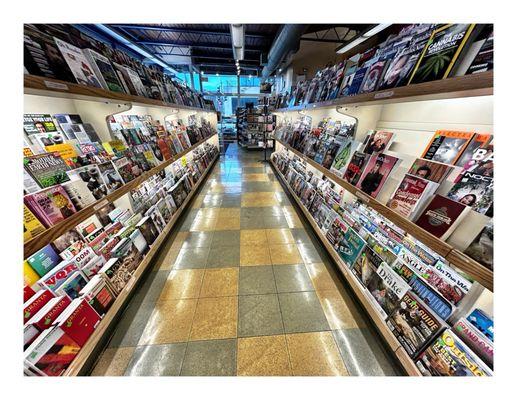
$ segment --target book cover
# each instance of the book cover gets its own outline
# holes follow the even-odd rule
[[[369,68],[365,76],[361,87],[358,93],[370,93],[376,90],[380,80],[383,74],[383,72],[387,64],[387,60],[381,60],[372,64]]]
[[[62,376],[66,370],[77,355],[81,347],[62,330],[57,327],[51,327],[40,334],[36,340],[28,347],[24,353],[24,359],[33,367],[46,376]]]
[[[494,340],[493,318],[490,317],[480,309],[475,309],[468,315],[467,320],[488,338],[492,341]]]
[[[70,169],[58,152],[50,153],[39,154],[28,157],[24,157],[24,168],[33,178],[41,188],[46,188],[58,184],[69,181],[69,178],[66,172]]]
[[[97,164],[102,178],[108,192],[110,193],[123,186],[124,182],[122,178],[115,168],[111,160],[103,163]]]
[[[78,267],[73,260],[64,260],[55,267],[39,280],[38,283],[41,287],[44,287],[54,292],[58,288],[76,271],[78,271]]]
[[[31,324],[37,328],[41,332],[50,327],[57,318],[66,308],[71,303],[71,299],[66,296],[61,296],[50,299],[28,322],[28,324]]]
[[[493,226],[493,220],[490,220],[476,237],[463,252],[470,257],[483,265],[493,271],[493,241],[494,237]]]
[[[443,130],[438,130],[431,139],[423,153],[422,158],[445,164],[455,165],[467,147],[472,138],[476,135],[474,132],[447,131]]]
[[[414,69],[409,82],[410,84],[426,82],[439,79],[447,78],[454,66],[458,58],[469,38],[475,26],[474,24],[447,24],[433,31]]]
[[[376,198],[391,172],[400,160],[396,157],[383,154],[378,154],[370,157],[362,175],[356,185],[359,188],[365,193],[374,198]]]
[[[426,306],[418,297],[414,296],[411,292],[407,292],[403,296],[399,304],[394,310],[386,322],[389,328],[397,338],[410,357],[415,358],[439,333],[444,328],[444,323],[430,310]]]
[[[76,271],[65,280],[54,292],[58,295],[68,296],[72,300],[78,298],[81,290],[87,283],[88,281],[85,275],[80,271]]]
[[[75,298],[63,313],[62,312],[56,321],[56,326],[60,328],[73,340],[82,348],[97,326],[100,321],[100,317],[85,299],[79,298]]]
[[[54,293],[47,289],[41,289],[28,300],[23,304],[23,322],[24,324],[28,321],[53,298],[55,297]]]
[[[57,132],[57,129],[52,118],[51,114],[24,114],[23,121],[23,126],[24,130],[27,135],[42,133],[50,133]]]
[[[102,88],[102,86],[96,76],[91,66],[81,50],[77,47],[72,45],[57,38],[54,38],[57,46],[73,74],[78,84]]]
[[[44,232],[45,228],[44,226],[31,211],[24,203],[23,220],[23,232],[24,242],[29,240]]]
[[[421,355],[417,360],[416,363],[421,373],[425,376],[492,376],[492,371],[450,330],[446,329]]]
[[[416,214],[417,216],[421,204],[427,200],[434,192],[437,188],[438,184],[410,175],[406,174],[398,187],[387,202],[387,206],[406,218],[413,219]]]
[[[61,186],[58,185],[47,188],[35,193],[27,195],[23,198],[25,203],[33,213],[37,216],[40,221],[44,222],[47,227],[52,226],[64,220],[72,215],[76,212],[76,209],[66,192]]]
[[[44,276],[62,261],[60,257],[56,252],[52,246],[53,245],[48,244],[30,256],[27,260],[29,264],[40,277]]]
[[[81,291],[80,294],[90,305],[97,313],[99,316],[103,317],[112,305],[115,298],[108,287],[104,279],[101,275],[97,275],[93,277]]]
[[[449,165],[428,160],[420,158],[417,158],[408,171],[409,174],[417,177],[437,183],[442,183],[445,178],[449,175],[453,168]]]
[[[415,222],[415,224],[419,226],[435,236],[444,240],[450,236],[457,225],[465,216],[469,212],[469,208],[466,204],[460,203],[446,197],[439,195],[435,195],[432,201],[427,206]]]
[[[474,351],[477,356],[491,368],[493,365],[493,355],[494,351],[493,342],[490,340],[469,322],[466,318],[463,317],[455,323],[452,330],[468,347]]]
[[[344,179],[354,186],[356,186],[363,172],[370,157],[368,154],[362,153],[356,150],[353,154],[351,159],[346,168],[346,170],[344,175]]]
[[[84,49],[83,51],[90,64],[95,71],[95,73],[104,89],[109,90],[114,92],[125,93],[116,73],[108,58],[90,49]]]

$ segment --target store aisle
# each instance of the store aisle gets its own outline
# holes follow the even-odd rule
[[[378,375],[395,375],[399,372],[380,344],[379,339],[362,317],[351,296],[340,281],[323,249],[304,225],[268,164],[259,162],[262,152],[245,152],[232,143],[214,169],[179,227],[165,246],[154,268],[125,311],[107,347],[94,368],[92,375]]]

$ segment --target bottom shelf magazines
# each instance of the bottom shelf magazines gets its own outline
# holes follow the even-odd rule
[[[418,359],[416,363],[421,373],[425,376],[491,376],[492,372],[457,336],[448,329],[446,329],[441,336],[436,339],[433,344],[426,349]]]

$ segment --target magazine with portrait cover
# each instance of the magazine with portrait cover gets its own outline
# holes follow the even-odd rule
[[[464,49],[467,48],[473,37],[472,33],[476,24],[447,24],[434,30],[420,56],[409,80],[410,84],[426,82],[446,78],[449,76]]]
[[[365,193],[374,198],[377,197],[388,177],[400,160],[399,158],[384,154],[377,154],[370,157],[361,177],[355,186],[361,189]]]
[[[47,133],[58,132],[51,115],[49,114],[24,114],[23,121],[23,126],[24,130],[27,135],[42,133]]]
[[[482,174],[475,170],[464,172],[459,182],[456,183],[451,189],[447,195],[448,198],[461,204],[471,207],[472,210],[488,216],[493,216],[492,206],[493,200],[493,178]]]
[[[343,141],[333,136],[332,136],[325,146],[325,149],[321,163],[322,166],[327,169],[330,169],[336,157],[336,156],[342,145]]]
[[[388,201],[386,205],[401,215],[411,220],[418,214],[423,205],[435,192],[439,185],[438,183],[433,182],[410,175],[406,174],[401,182]]]
[[[455,165],[467,147],[472,138],[475,136],[475,132],[468,132],[452,131],[438,130],[431,139],[423,153],[421,158],[451,165]]]
[[[423,376],[458,376],[462,377],[469,376],[491,376],[492,372],[474,352],[453,333],[450,329],[446,329],[420,356],[416,361],[417,366]]]
[[[350,84],[350,85],[346,91],[346,96],[357,95],[361,87],[363,81],[368,71],[369,67],[362,67],[358,69],[357,69]]]
[[[388,149],[391,142],[393,138],[394,134],[393,132],[383,131],[376,131],[372,130],[367,133],[367,140],[364,147],[363,152],[370,155],[383,152]]]
[[[371,65],[368,70],[364,78],[360,89],[358,94],[366,93],[370,93],[376,90],[384,70],[389,63],[388,61],[384,60],[379,60]]]
[[[337,65],[337,66],[334,74],[329,82],[329,89],[326,101],[327,100],[332,100],[340,96],[339,94],[347,63],[344,61]]]
[[[345,170],[344,179],[353,185],[356,186],[359,180],[362,175],[368,161],[370,157],[368,154],[362,153],[358,151],[355,151],[352,156],[352,157]]]
[[[116,169],[111,161],[108,161],[97,165],[104,183],[109,194],[110,193],[124,185],[124,181]]]
[[[491,219],[485,226],[482,230],[469,245],[463,252],[468,256],[480,263],[491,270],[493,270],[493,241],[494,237],[493,228],[493,220]]]
[[[75,79],[79,84],[101,88],[102,86],[95,74],[94,70],[83,53],[81,49],[71,44],[54,37],[55,42],[67,64],[74,75]]]
[[[428,160],[420,158],[417,158],[409,169],[407,173],[416,177],[437,183],[442,183],[452,170],[454,168],[449,165]]]
[[[403,296],[398,305],[386,321],[388,327],[399,341],[410,357],[416,358],[423,349],[430,343],[431,343],[444,327],[445,323],[434,313],[416,296],[410,292],[406,292]]]
[[[349,95],[350,89],[354,79],[357,66],[355,65],[346,71],[344,77],[343,77],[338,97],[345,97]]]
[[[356,141],[351,138],[345,138],[340,147],[335,155],[334,160],[329,170],[337,176],[341,178],[345,175],[349,161],[351,160],[353,155],[359,147],[360,143]]]

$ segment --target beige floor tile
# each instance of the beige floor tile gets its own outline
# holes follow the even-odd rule
[[[91,374],[93,376],[123,376],[130,360],[134,352],[135,347],[122,347],[120,348],[107,348],[100,357]]]
[[[290,229],[298,228],[302,228],[304,227],[302,222],[300,218],[297,216],[286,215],[286,221]]]
[[[172,300],[194,298],[198,298],[201,288],[203,280],[204,270],[202,269],[186,269],[182,270],[172,270],[168,276],[163,289],[158,300],[164,301],[165,300]]]
[[[365,327],[365,324],[356,307],[348,296],[344,297],[338,290],[326,290],[322,291],[316,291],[330,327],[333,330],[338,329],[361,328]]]
[[[334,290],[338,290],[338,287],[326,267],[324,263],[314,263],[312,264],[306,264],[306,268],[312,281],[313,285],[317,291]]]
[[[265,182],[269,180],[267,174],[243,174],[242,177],[242,181],[246,181],[251,182],[255,181],[256,182]]]
[[[178,247],[170,247],[163,257],[161,255],[157,260],[157,266],[159,270],[170,270],[174,264],[178,255],[182,248]]]
[[[229,217],[223,218],[220,216],[217,220],[214,230],[239,230],[240,228],[240,215],[237,217]]]
[[[250,230],[240,230],[240,241],[241,245],[254,245],[258,244],[267,245],[267,237],[266,230],[262,229],[254,229]]]
[[[216,228],[217,218],[202,218],[197,217],[193,222],[191,226],[190,231],[212,231]]]
[[[205,197],[201,195],[197,195],[199,196],[193,200],[191,208],[193,209],[197,209],[201,207],[203,203],[203,197]]]
[[[170,248],[181,248],[184,242],[188,235],[188,232],[178,232],[175,237],[171,245],[170,244]]]
[[[275,198],[274,193],[268,192],[250,192],[248,193],[243,193],[241,197],[241,207],[268,207],[280,205],[279,204],[278,200]]]
[[[285,244],[281,245],[270,245],[269,248],[270,248],[271,260],[272,265],[295,264],[303,263],[303,260],[300,254],[297,246],[293,244]]]
[[[220,208],[214,207],[207,207],[205,208],[201,208],[196,215],[196,219],[205,218],[215,219],[219,216],[220,210]]]
[[[341,376],[348,375],[347,370],[342,360],[337,346],[331,332],[325,332],[306,333],[296,334],[290,334],[286,335],[293,375],[298,376]]]
[[[271,260],[269,248],[266,244],[262,245],[254,244],[256,245],[240,245],[240,265],[243,266],[271,265]]]
[[[214,339],[235,338],[237,334],[237,318],[238,302],[237,297],[219,297],[215,298],[202,298],[198,300],[198,304],[195,313],[190,338],[190,340],[203,340]]]
[[[200,297],[214,297],[233,296],[237,296],[238,294],[239,268],[221,268],[219,269],[207,269],[204,275],[203,282],[200,294]]]
[[[178,300],[157,301],[154,309],[139,341],[139,345],[160,344],[179,342],[183,342],[188,340],[196,307],[197,299],[184,299]]]
[[[285,335],[276,335],[274,336],[268,336],[244,338],[238,339],[237,362],[237,376],[289,376],[291,373]]]
[[[241,209],[237,207],[233,208],[220,208],[219,211],[218,219],[235,218],[240,220],[240,217]]]
[[[267,229],[266,232],[269,245],[284,244],[291,244],[296,243],[290,229]]]

